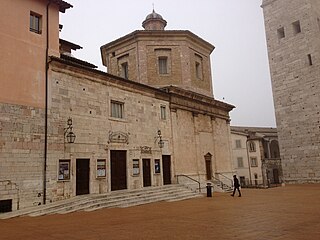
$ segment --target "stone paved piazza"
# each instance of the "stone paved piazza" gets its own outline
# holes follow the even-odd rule
[[[92,212],[80,212],[64,215],[53,215],[33,218],[29,217],[16,218],[7,220],[0,220],[1,240],[14,239],[52,240],[65,239],[71,240],[76,239],[94,240],[99,239],[217,239],[252,239],[256,240],[273,239],[319,239],[320,233],[320,184],[312,185],[290,185],[269,189],[243,189],[243,198],[232,197],[228,194],[222,193],[214,193],[212,198],[204,198],[188,200],[177,202],[163,202],[128,208],[105,209]]]

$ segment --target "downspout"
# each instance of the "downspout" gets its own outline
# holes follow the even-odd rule
[[[246,145],[246,149],[247,153],[248,165],[249,175],[250,187],[252,183],[251,171],[251,167],[250,163],[251,165],[249,156],[248,143],[249,139],[250,141],[249,136],[247,136]]]
[[[43,203],[45,206],[46,202],[46,188],[47,188],[46,184],[47,166],[47,162],[48,134],[48,70],[49,66],[48,62],[48,58],[49,52],[48,54],[49,48],[49,5],[51,4],[51,0],[49,0],[46,7],[46,47],[45,66],[45,128],[44,157],[44,164],[43,183]]]

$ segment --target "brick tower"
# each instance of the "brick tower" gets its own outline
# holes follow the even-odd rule
[[[153,10],[145,19],[142,24],[144,30],[138,30],[109,43],[105,44],[101,48],[102,61],[107,68],[108,73],[115,75],[144,84],[159,88],[170,86],[174,86],[208,96],[213,98],[213,93],[210,58],[210,55],[214,49],[213,45],[187,30],[165,30],[167,23],[161,16]]]
[[[291,183],[308,182],[320,182],[320,156],[319,152],[320,136],[320,23],[320,1],[316,0],[263,0],[262,5],[264,15],[269,59],[276,116],[279,138],[284,178],[285,182]]]

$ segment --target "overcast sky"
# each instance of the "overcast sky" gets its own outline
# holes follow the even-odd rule
[[[100,46],[105,44],[134,31],[143,29],[141,25],[146,16],[152,12],[153,3],[156,12],[160,14],[167,22],[166,30],[189,30],[212,44],[216,47],[211,56],[214,94],[215,98],[236,106],[231,113],[231,125],[271,127],[276,127],[268,61],[262,8],[260,8],[261,0],[129,0],[113,1],[103,0],[65,0],[74,6],[61,15],[60,23],[64,25],[60,38],[79,44],[84,48],[73,53],[75,57],[85,60],[99,66],[100,70],[107,71],[102,64],[100,52]]]

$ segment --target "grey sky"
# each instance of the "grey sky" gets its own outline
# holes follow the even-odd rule
[[[266,44],[262,9],[260,8],[261,0],[201,0],[197,1],[191,0],[123,0],[119,1],[97,0],[90,1],[86,0],[66,0],[75,7],[69,10],[65,14],[61,14],[60,23],[64,25],[60,37],[80,45],[84,48],[74,53],[76,57],[98,65],[100,70],[107,71],[101,62],[100,46],[112,41],[133,31],[142,29],[141,23],[152,10],[152,3],[154,3],[155,9],[168,23],[166,29],[174,30],[188,30],[214,45],[216,48],[211,55],[211,61],[213,78],[214,96],[217,100],[221,100],[237,106],[231,113],[231,125],[254,126],[275,126],[275,120]]]

